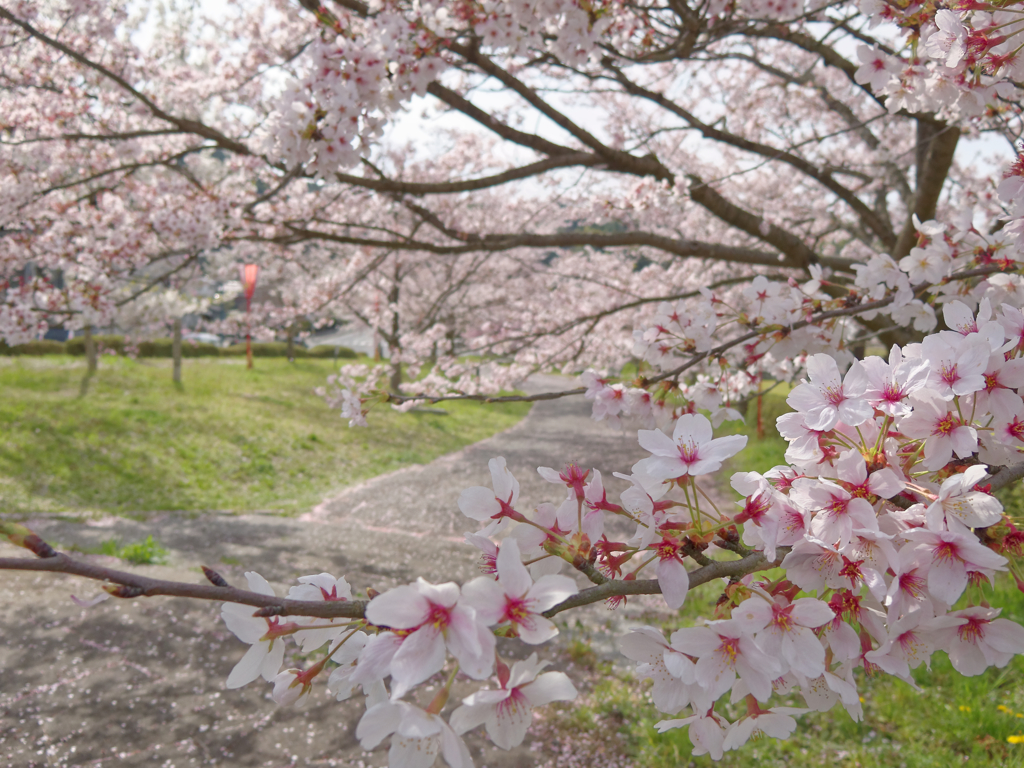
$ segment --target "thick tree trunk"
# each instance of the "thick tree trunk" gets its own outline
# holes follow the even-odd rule
[[[294,350],[294,346],[295,326],[294,323],[289,326],[287,332],[287,348],[286,352],[288,361],[293,363],[295,359]]]
[[[92,335],[92,329],[91,325],[87,325],[84,330],[85,351],[87,366],[87,370],[80,383],[80,397],[84,397],[87,394],[92,377],[96,373],[98,366],[96,345]]]
[[[181,373],[182,363],[182,325],[180,317],[174,321],[173,326],[172,349],[172,356],[173,362],[172,375],[173,383],[179,387],[182,385]]]
[[[907,218],[896,245],[891,254],[892,258],[897,261],[908,255],[917,242],[917,232],[913,223],[913,214],[922,222],[933,218],[936,212],[937,204],[952,165],[955,152],[961,132],[958,128],[918,119],[917,132],[916,173],[916,185],[913,212]]]

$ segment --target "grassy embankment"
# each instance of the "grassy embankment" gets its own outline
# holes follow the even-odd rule
[[[414,463],[423,463],[513,425],[527,413],[528,404],[446,403],[447,415],[431,413],[395,413],[385,406],[372,412],[370,429],[352,429],[313,392],[336,367],[331,360],[258,359],[250,372],[241,360],[194,359],[184,361],[184,390],[173,388],[168,363],[104,357],[86,398],[77,397],[83,364],[80,358],[50,356],[37,358],[0,358],[0,512],[17,514],[101,512],[141,517],[156,511],[267,511],[287,515],[301,513],[341,487]]]
[[[658,735],[653,724],[672,717],[656,711],[649,700],[649,680],[638,684],[629,674],[600,661],[581,642],[569,650],[577,667],[589,668],[591,685],[583,697],[548,720],[547,734],[581,753],[580,765],[586,764],[583,753],[598,759],[611,753],[625,756],[614,764],[648,768],[680,768],[687,766],[734,768],[817,768],[839,766],[846,768],[932,768],[936,766],[1024,766],[1024,657],[1017,657],[1004,669],[991,668],[981,675],[967,679],[955,671],[942,651],[934,655],[930,671],[922,666],[913,674],[920,691],[887,675],[866,679],[862,673],[858,677],[865,719],[856,724],[839,705],[828,713],[810,713],[798,718],[798,729],[787,742],[766,739],[755,742],[715,763],[706,756],[693,757],[685,728]],[[734,431],[751,437],[747,450],[722,471],[724,485],[735,469],[763,471],[783,462],[785,443],[773,428],[775,417],[786,410],[784,390],[765,397],[765,439],[758,442],[753,418],[744,426],[716,430],[716,436]],[[667,632],[714,618],[714,605],[719,593],[707,587],[692,591],[679,617],[662,627]],[[1024,596],[1004,574],[984,593],[991,604],[1003,608],[1002,616],[1024,623]],[[1020,518],[1020,492],[1003,499],[1011,513]],[[743,715],[742,706],[722,709],[732,719]],[[803,707],[803,699],[794,695],[782,703],[789,706]]]

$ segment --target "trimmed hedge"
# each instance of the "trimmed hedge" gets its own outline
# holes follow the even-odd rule
[[[92,337],[96,345],[98,351],[113,349],[116,353],[120,355],[124,353],[124,337],[120,335],[97,335]],[[73,338],[64,343],[65,353],[70,355],[81,356],[85,355],[85,338],[82,336]]]
[[[36,356],[41,355],[62,354],[66,354],[65,343],[53,340],[38,340],[11,347],[0,341],[0,355],[8,356],[29,355]]]
[[[252,342],[253,357],[287,357],[287,342],[274,342]],[[294,358],[333,358],[335,354],[335,347],[326,345],[320,345],[310,350],[296,343],[293,348]],[[244,356],[246,352],[246,344],[243,342],[220,349],[223,356]],[[354,351],[345,347],[337,347],[337,354],[339,358],[351,359],[358,356]]]
[[[341,346],[322,345],[318,345],[307,351],[309,357],[316,358],[333,358],[336,356],[340,359],[353,359],[358,356],[356,352],[349,348]]]
[[[287,344],[284,342],[253,342],[251,343],[253,357],[285,357],[287,354]],[[228,356],[244,356],[246,353],[246,342],[240,342],[221,349],[221,354]],[[306,357],[305,350],[297,345],[294,350],[296,357]]]
[[[172,339],[164,338],[140,342],[138,346],[138,356],[146,358],[168,358],[172,356]],[[215,357],[220,355],[220,348],[215,345],[206,343],[193,343],[183,339],[181,347],[183,358],[208,357]]]
[[[46,340],[35,341],[11,347],[0,341],[0,356],[68,354],[82,357],[85,353],[84,337],[78,337],[65,342]],[[182,358],[229,356],[243,356],[247,353],[245,343],[236,344],[223,348],[207,343],[193,343],[187,340],[182,340]],[[294,346],[295,358],[331,358],[352,359],[357,357],[357,353],[346,347],[319,345],[310,350],[298,344]],[[164,338],[137,343],[138,356],[144,358],[170,358],[172,354],[172,339]],[[287,357],[287,342],[253,342],[252,347],[254,357]],[[113,349],[120,355],[124,354],[124,337],[119,335],[100,335],[93,337],[99,351]]]

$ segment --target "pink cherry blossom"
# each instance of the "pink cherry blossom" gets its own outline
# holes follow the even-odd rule
[[[967,30],[953,11],[943,9],[936,12],[935,21],[938,29],[929,36],[925,45],[925,49],[932,58],[942,60],[946,67],[953,68],[957,66],[966,53],[967,47]]]
[[[865,391],[862,380],[858,377],[848,378],[844,384],[834,357],[824,354],[817,354],[810,357],[807,362],[808,380],[792,389],[786,401],[796,411],[803,414],[806,427],[811,430],[831,430],[840,420],[851,426],[860,425],[873,415],[873,409],[863,397]]]
[[[899,550],[896,563],[892,565],[893,575],[883,602],[888,608],[888,620],[892,622],[902,615],[918,609],[924,604],[931,606],[927,588],[927,575],[929,568],[929,563],[918,551],[916,546],[912,542],[905,545]]]
[[[308,670],[288,669],[278,674],[273,680],[274,686],[272,696],[275,702],[282,706],[302,706],[309,701],[309,696],[312,691],[313,679],[322,669],[322,665],[315,665]]]
[[[493,490],[478,486],[465,489],[460,495],[458,502],[460,510],[468,517],[481,522],[494,519],[503,520],[512,514],[519,495],[520,486],[507,467],[504,457],[498,457],[490,460],[488,464],[492,480]]]
[[[783,560],[782,567],[786,569],[789,580],[806,591],[823,589],[827,586],[834,589],[850,587],[848,561],[836,548],[809,537],[798,540]]]
[[[327,572],[316,575],[299,577],[300,585],[289,588],[288,597],[292,599],[334,602],[351,600],[351,588],[344,577],[336,578]],[[327,643],[339,638],[345,629],[344,625],[332,627],[327,625],[331,624],[330,620],[311,618],[297,617],[296,621],[299,625],[310,624],[321,628],[303,630],[296,634],[295,638],[304,652],[314,651]]]
[[[929,592],[935,597],[948,605],[953,605],[967,587],[969,571],[977,571],[991,578],[995,570],[1006,570],[1006,559],[979,543],[976,538],[946,531],[938,532],[916,529],[907,533],[906,537],[916,543],[920,553],[930,561],[927,583]]]
[[[465,743],[439,715],[429,713],[405,701],[393,701],[378,704],[368,709],[360,720],[356,730],[356,736],[364,749],[371,750],[388,736],[392,737],[388,757],[388,765],[392,768],[430,768],[439,752],[451,768],[473,768],[473,762]]]
[[[575,581],[566,576],[556,575],[541,576],[535,583],[522,562],[517,540],[508,537],[502,543],[496,560],[498,581],[480,576],[462,587],[462,602],[474,609],[479,620],[488,625],[508,623],[525,643],[535,645],[545,642],[559,633],[553,622],[540,614],[578,592]]]
[[[898,345],[892,345],[888,363],[879,357],[868,357],[853,366],[847,376],[847,380],[859,382],[864,390],[864,397],[872,407],[894,417],[908,415],[912,409],[904,401],[908,395],[924,387],[928,380],[929,370],[927,363],[921,360],[912,358],[904,358]]]
[[[863,455],[857,451],[848,451],[841,454],[835,466],[835,477],[854,497],[863,498],[874,496],[885,499],[895,496],[904,489],[905,484],[892,469],[885,467],[876,470],[868,474],[866,462]]]
[[[618,640],[618,649],[628,658],[638,663],[635,672],[639,679],[651,679],[653,683],[651,694],[654,705],[663,712],[673,715],[692,702],[695,709],[708,709],[714,700],[696,683],[696,671],[694,663],[685,652],[678,650],[665,639],[661,632],[651,626],[639,626]]]
[[[965,337],[954,334],[952,341],[937,335],[927,336],[922,344],[922,357],[930,366],[930,374],[927,386],[945,399],[951,399],[956,395],[966,395],[985,389],[986,383],[983,374],[988,364],[991,351],[985,339],[973,334]]]
[[[943,305],[943,317],[947,326],[953,330],[949,332],[940,332],[940,336],[944,337],[955,332],[964,338],[978,333],[988,341],[992,350],[996,351],[1002,346],[1005,339],[1005,333],[1000,323],[992,318],[991,302],[986,298],[981,301],[977,316],[962,301],[953,301]],[[979,341],[978,337],[974,337],[972,341]]]
[[[745,500],[737,503],[743,510],[733,518],[735,522],[744,524],[742,541],[747,545],[764,552],[769,559],[774,561],[779,530],[779,518],[784,512],[784,503],[766,478],[756,472],[734,473],[731,479],[731,485],[738,492],[746,496]]]
[[[733,723],[726,733],[723,743],[723,750],[728,751],[738,749],[751,740],[767,736],[779,739],[787,739],[796,728],[798,722],[791,716],[805,713],[810,710],[787,707],[774,707],[769,710],[752,714]]]
[[[819,678],[801,681],[800,692],[810,710],[824,712],[832,709],[836,702],[841,702],[854,721],[859,722],[863,716],[861,701],[852,672],[852,664],[848,662],[832,672],[827,671]]]
[[[547,662],[539,662],[535,653],[525,660],[516,662],[502,675],[499,666],[500,688],[496,690],[479,690],[463,700],[463,704],[452,713],[450,720],[452,728],[460,735],[484,723],[491,739],[499,748],[508,750],[521,744],[532,721],[532,709],[556,701],[572,701],[577,697],[577,690],[563,672],[540,673],[547,666]]]
[[[1021,414],[1014,414],[1012,418],[1006,417],[996,417],[993,423],[993,437],[999,442],[1007,446],[1018,449],[1024,448],[1024,419]]]
[[[705,715],[695,714],[687,718],[661,721],[654,725],[660,734],[669,730],[688,726],[688,733],[694,748],[692,753],[695,757],[707,754],[714,760],[719,760],[723,757],[725,737],[730,724],[725,718],[713,711],[708,711]]]
[[[660,430],[640,430],[638,434],[641,447],[655,455],[634,465],[634,472],[647,473],[659,482],[687,475],[692,476],[713,472],[720,468],[723,461],[739,452],[747,443],[746,436],[730,436],[714,439],[710,420],[699,414],[685,414],[678,419],[671,440]]]
[[[806,423],[806,414],[794,412],[781,415],[776,422],[777,429],[782,437],[788,441],[788,445],[785,456],[787,462],[797,465],[803,465],[820,461],[824,459],[824,454],[821,448],[821,440],[825,434],[826,430],[814,430],[809,428]]]
[[[561,473],[549,467],[538,467],[538,473],[546,480],[557,485],[564,485],[570,489],[575,497],[581,499],[585,496],[584,486],[590,471],[584,471],[575,463],[568,463]]]
[[[446,646],[457,659],[463,672],[475,679],[483,679],[490,674],[494,660],[494,637],[479,620],[473,608],[460,601],[460,588],[454,583],[433,585],[420,578],[415,584],[398,587],[388,591],[371,600],[366,610],[366,618],[374,624],[408,632],[391,659],[392,695],[396,698],[442,669],[446,658]]]
[[[671,638],[671,646],[678,651],[698,658],[696,665],[696,681],[712,699],[716,699],[730,689],[738,676],[744,681],[753,695],[760,701],[766,701],[771,694],[771,680],[781,672],[778,662],[759,649],[750,633],[736,620],[710,622],[706,627],[683,628],[674,632]]]
[[[284,659],[284,637],[300,629],[300,625],[293,622],[282,622],[278,617],[266,618],[253,616],[254,608],[236,603],[225,603],[222,608],[221,615],[227,627],[241,640],[252,645],[228,676],[227,688],[242,687],[262,676],[264,680],[271,681],[277,676]],[[257,573],[252,571],[244,573],[251,591],[266,595],[275,595],[274,591],[266,580]]]
[[[813,512],[809,530],[814,537],[841,550],[848,545],[854,528],[869,530],[879,530],[875,509],[866,499],[854,496],[841,486],[827,480],[804,478],[796,481],[790,497],[794,502]]]
[[[1024,410],[1024,402],[1016,391],[1024,386],[1024,360],[1018,359],[1005,360],[1002,353],[993,353],[982,375],[985,382],[984,388],[976,392],[975,397],[979,412],[990,412],[998,417],[1008,419]]]
[[[669,608],[676,611],[683,606],[689,589],[689,575],[682,562],[681,545],[677,539],[667,535],[663,535],[660,542],[655,543],[653,547],[657,555],[656,572],[662,594]]]
[[[773,659],[783,662],[783,672],[792,670],[812,679],[821,675],[825,669],[825,651],[813,630],[833,620],[834,613],[827,603],[811,598],[801,598],[791,603],[777,599],[770,602],[758,594],[746,600],[733,610],[732,617],[746,630],[754,633],[758,647]]]
[[[912,283],[917,284],[924,282],[929,283],[934,283],[938,282],[947,275],[952,264],[952,249],[945,243],[941,241],[931,243],[927,248],[916,247],[912,249],[909,255],[901,259],[899,263],[900,268],[907,273]],[[934,326],[934,311],[931,315],[932,321],[931,325]],[[927,306],[917,303],[922,308]]]
[[[884,88],[894,76],[898,66],[891,57],[876,48],[861,44],[857,48],[857,55],[862,65],[855,71],[855,79],[857,83],[869,85],[876,92]]]
[[[350,698],[355,689],[360,683],[352,679],[361,655],[371,638],[365,632],[356,631],[347,635],[342,647],[333,653],[331,660],[337,665],[330,674],[327,685],[328,690],[339,701],[344,701]],[[362,688],[367,697],[367,706],[371,707],[388,699],[383,680],[384,671],[380,675],[362,684]]]
[[[994,496],[972,489],[987,476],[986,465],[973,465],[961,474],[951,476],[942,482],[936,499],[926,509],[925,517],[927,527],[933,531],[949,530],[961,534],[969,534],[969,528],[992,526],[1002,518],[1002,505]]]
[[[930,390],[922,390],[908,397],[914,412],[897,420],[898,429],[910,438],[925,438],[924,455],[924,467],[930,470],[937,470],[949,462],[954,452],[960,458],[969,457],[978,447],[977,430],[963,421],[957,413],[949,410],[949,404],[938,394]]]
[[[967,677],[981,674],[988,666],[1005,667],[1015,655],[1024,653],[1024,627],[1006,619],[996,618],[1001,610],[979,606],[975,606],[950,613],[949,617],[958,621],[958,625],[946,630],[948,643],[943,645],[949,649],[949,658],[956,670]]]
[[[915,669],[923,663],[930,667],[930,656],[942,643],[941,631],[962,624],[964,620],[952,615],[935,616],[930,604],[924,603],[920,609],[909,613],[890,624],[888,639],[876,649],[867,653],[865,658],[889,673],[910,680],[910,669]]]

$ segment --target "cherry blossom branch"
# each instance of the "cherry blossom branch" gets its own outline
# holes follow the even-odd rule
[[[534,402],[559,399],[564,397],[582,394],[586,392],[585,386],[572,389],[542,393],[531,395],[519,395],[497,396],[482,394],[469,394],[447,395],[434,397],[422,395],[403,395],[388,393],[386,402],[399,404],[411,401],[427,401],[432,404],[445,401],[469,400],[487,403],[518,402]]]
[[[999,490],[1015,482],[1024,478],[1024,463],[1005,467],[998,470],[992,477],[990,481],[991,489],[993,491]]]
[[[161,129],[145,130],[141,130],[104,134],[68,133],[55,136],[48,136],[38,137],[16,141],[0,141],[0,146],[18,146],[43,142],[60,141],[118,141],[149,137],[176,135],[181,135],[188,132],[176,129]]]
[[[614,597],[645,594],[661,594],[661,588],[657,579],[647,580],[610,580],[601,585],[585,589],[548,610],[543,615],[549,618],[561,612]],[[759,571],[777,567],[789,551],[787,547],[777,549],[777,559],[769,562],[763,553],[758,552],[734,561],[714,561],[689,573],[689,586],[692,588],[716,579],[738,577]]]
[[[442,182],[410,182],[385,178],[370,178],[341,173],[334,175],[339,182],[376,191],[417,196],[433,194],[451,194],[480,190],[539,175],[551,170],[573,167],[591,167],[606,163],[604,159],[588,153],[576,153],[553,157],[489,176],[458,181]]]
[[[625,232],[621,233],[577,232],[546,234],[491,234],[483,236],[463,234],[460,245],[445,245],[419,240],[392,241],[345,235],[311,229],[296,222],[285,222],[292,234],[268,238],[249,236],[224,239],[229,240],[270,242],[286,245],[313,240],[322,240],[351,245],[392,248],[398,250],[427,252],[442,255],[455,255],[480,251],[505,251],[523,247],[537,248],[590,246],[595,248],[641,246],[651,246],[670,254],[682,257],[706,258],[735,263],[777,267],[795,267],[801,264],[781,259],[779,255],[751,248],[672,238],[648,232]],[[816,256],[807,248],[812,257],[807,263],[815,262],[838,269],[848,269],[854,262],[841,258]]]
[[[812,264],[825,262],[800,237],[769,222],[730,201],[696,174],[688,174],[690,198],[724,222],[778,249],[785,258],[775,260],[778,266],[793,266],[806,269]]]
[[[40,540],[33,547],[44,555],[36,559],[22,558],[0,558],[0,570],[10,570],[69,574],[120,586],[108,591],[116,597],[127,598],[159,596],[170,596],[244,604],[262,609],[256,615],[269,616],[307,616],[319,618],[363,618],[368,601],[306,601],[278,597],[227,586],[196,584],[151,578],[74,559],[64,553],[56,553]],[[548,610],[544,615],[549,617],[566,610],[605,600],[609,597],[661,593],[658,580],[609,580],[595,570],[590,563],[584,561],[573,565],[599,585],[583,591]],[[690,587],[697,586],[717,578],[736,577],[777,566],[789,548],[780,548],[776,561],[769,562],[762,553],[754,553],[733,561],[713,561],[689,573]]]
[[[787,334],[804,327],[816,324],[824,320],[846,316],[851,316],[883,308],[895,302],[895,294],[888,297],[850,307],[818,313],[806,319],[781,328]],[[749,332],[737,338],[719,345],[706,352],[696,355],[690,360],[674,369],[646,379],[649,384],[675,377],[707,358],[725,351],[732,347],[772,331],[768,328]],[[1006,271],[999,264],[982,267],[951,275],[945,279],[947,282]],[[916,287],[915,295],[932,287],[925,285]]]
[[[117,85],[141,103],[157,118],[173,124],[181,131],[198,135],[213,141],[219,146],[241,155],[251,155],[250,150],[243,144],[234,140],[196,120],[175,117],[165,111],[120,76],[75,50],[50,37],[27,22],[20,19],[0,5],[0,18],[8,21],[45,44],[63,53],[80,64],[97,72]]]
[[[532,402],[556,399],[586,393],[586,388],[581,387],[565,390],[526,395],[492,396],[484,394],[463,394],[436,396],[387,393],[385,402],[400,404],[412,401],[426,401],[433,404],[451,400],[470,400],[488,403],[513,402]],[[705,360],[772,331],[770,327],[749,332],[692,357],[688,361],[673,369],[645,379],[647,385],[673,378]],[[777,329],[781,332],[788,334],[801,328],[816,324],[824,320],[874,311],[889,305],[895,300],[895,295],[851,307],[817,313],[809,318]],[[966,279],[1005,271],[1000,265],[988,265],[954,274],[948,277],[948,281]],[[924,290],[929,286],[921,286],[918,291]]]
[[[565,114],[544,101],[536,91],[480,53],[477,47],[449,43],[446,47],[516,93],[538,111],[605,159],[610,168],[638,176],[649,176],[674,183],[674,174],[652,155],[636,157],[626,152],[609,147],[573,121]]]
[[[525,344],[544,336],[560,335],[568,332],[579,326],[625,311],[653,303],[677,301],[698,297],[702,293],[698,290],[685,293],[645,297],[619,304],[609,309],[578,317],[564,323],[554,328],[525,335],[507,337],[496,343],[508,344],[518,342]],[[748,275],[738,277],[728,278],[715,282],[706,287],[711,290],[747,282],[752,278]],[[487,349],[492,345],[485,345],[479,349]],[[786,280],[783,276],[774,279]]]
[[[858,198],[854,192],[838,182],[833,176],[833,170],[819,168],[809,161],[786,150],[756,142],[706,124],[693,114],[663,94],[643,87],[629,79],[623,71],[607,60],[604,65],[614,73],[614,79],[629,93],[647,100],[680,117],[707,138],[733,146],[773,161],[777,161],[787,164],[813,179],[847,203],[860,219],[881,241],[886,248],[892,248],[897,240],[890,224]]]
[[[178,255],[186,255],[189,257],[184,259],[181,264],[164,273],[158,277],[150,280],[141,288],[133,292],[127,297],[116,302],[115,306],[120,307],[129,303],[161,284],[172,276],[181,271],[198,260],[199,254],[195,253],[175,254]]]
[[[500,121],[459,94],[435,81],[427,86],[427,92],[434,96],[450,107],[464,114],[504,139],[553,157],[578,154],[580,150],[565,147],[538,136],[515,129]]]
[[[237,603],[266,609],[264,615],[293,616],[309,616],[323,618],[362,618],[367,602],[362,600],[328,602],[296,600],[257,593],[228,586],[206,585],[155,579],[74,559],[63,553],[56,553],[52,556],[37,559],[19,558],[0,558],[0,570],[10,570],[57,573],[63,573],[118,585],[125,589],[110,591],[117,597],[145,597],[161,595]]]

